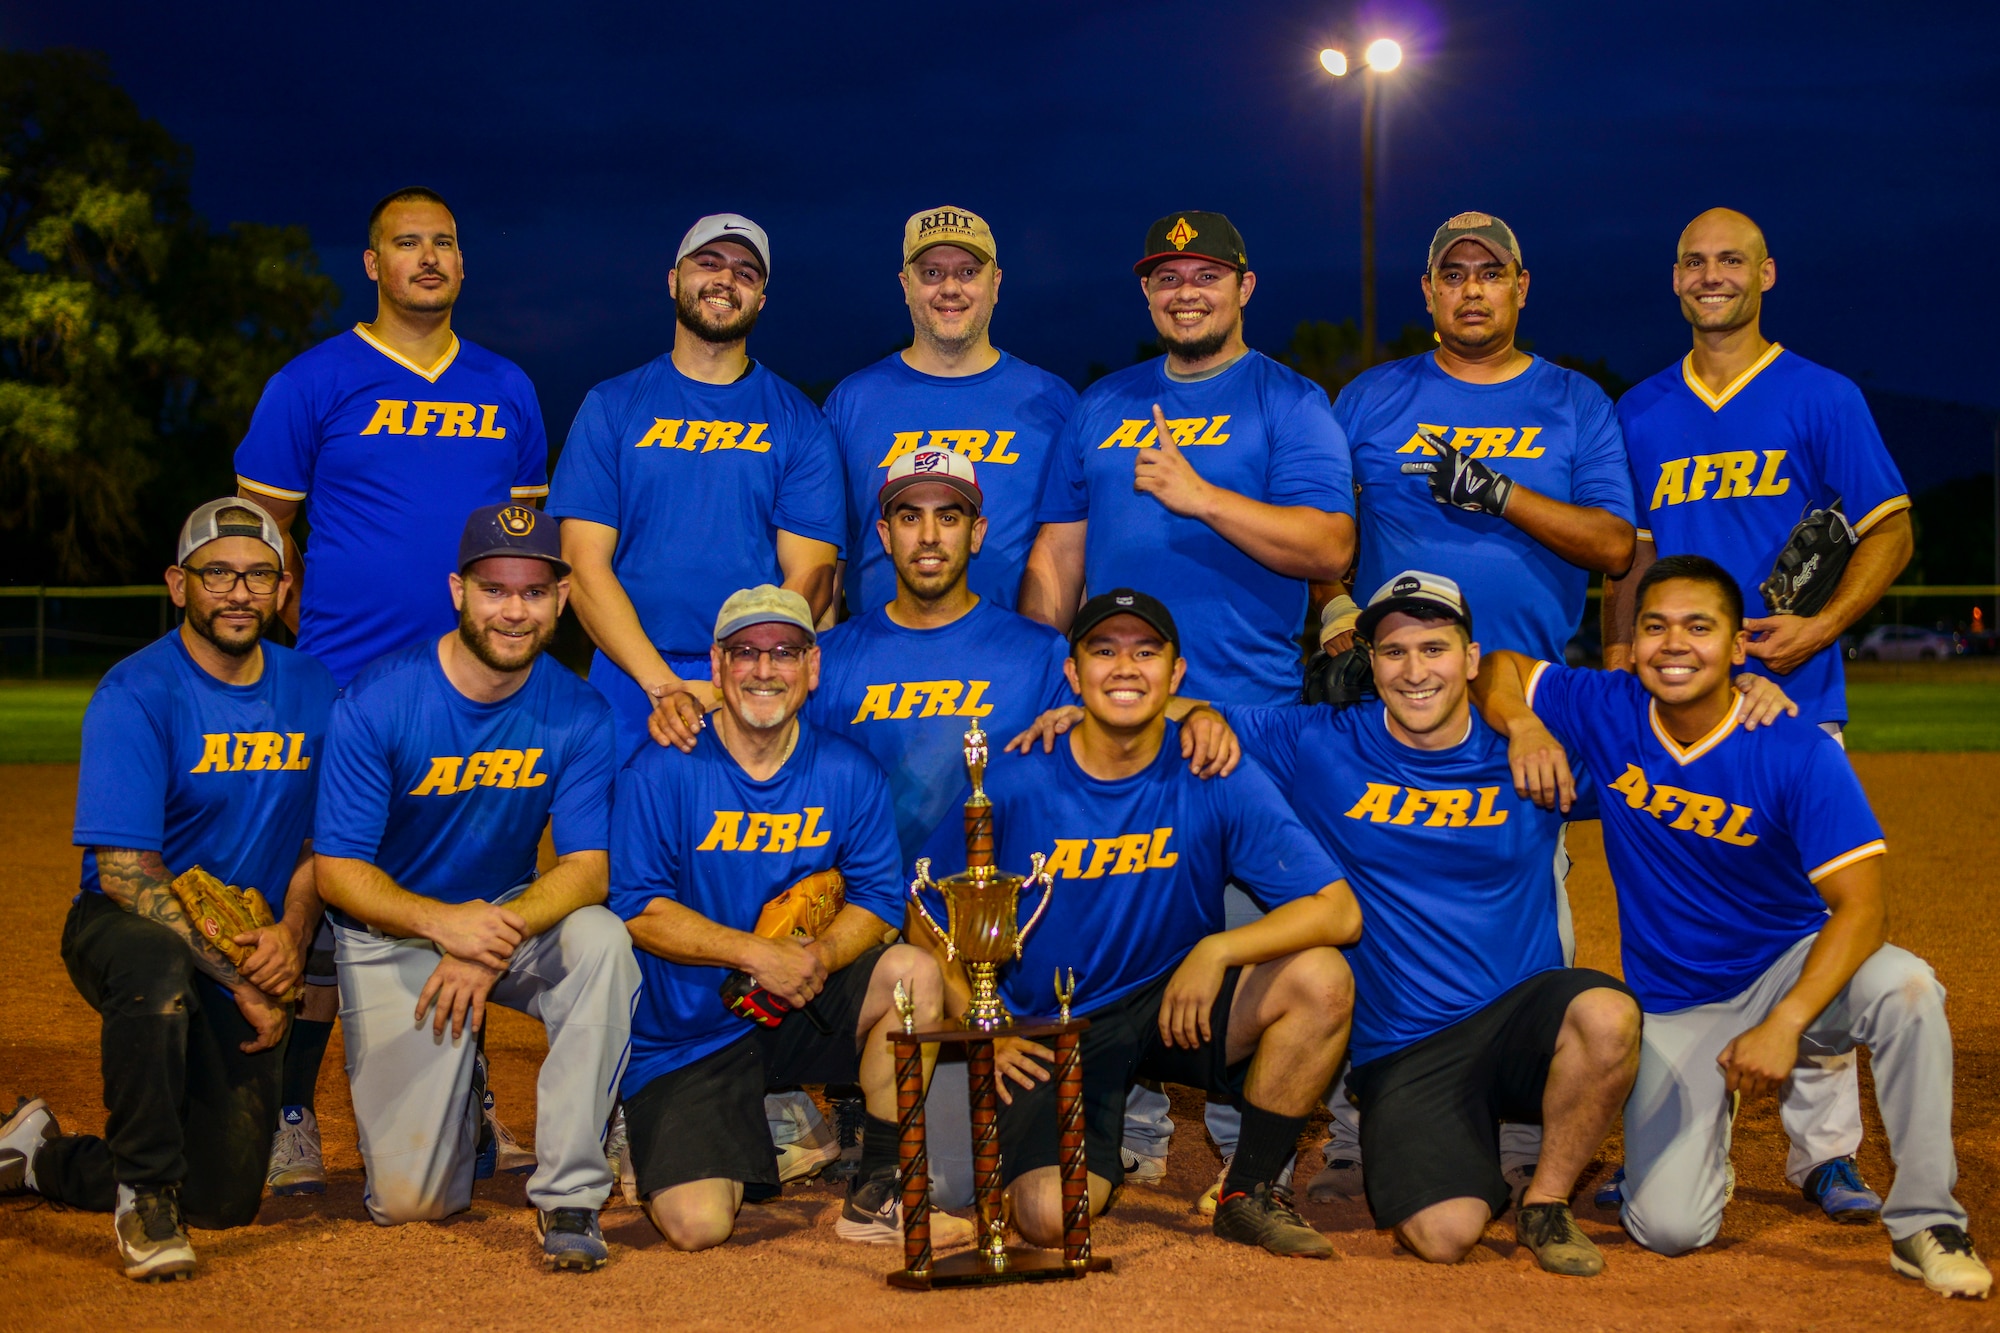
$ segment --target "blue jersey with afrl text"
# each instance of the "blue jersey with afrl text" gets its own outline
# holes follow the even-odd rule
[[[642,750],[619,774],[613,822],[609,908],[626,921],[639,916],[655,898],[674,902],[732,930],[752,931],[765,904],[808,875],[835,868],[843,874],[845,901],[900,929],[903,899],[887,785],[878,766],[857,746],[801,722],[795,747],[776,774],[762,782],[749,776],[711,729],[690,754],[655,745]],[[653,1080],[750,1035],[752,1025],[724,1008],[719,992],[729,969],[670,962],[643,949],[635,949],[643,980],[632,1028],[631,1058],[621,1085],[629,1098]]]
[[[1814,886],[1828,875],[1885,850],[1883,832],[1839,743],[1807,720],[1782,716],[1751,733],[1739,725],[1745,702],[1734,695],[1728,715],[1707,735],[1685,746],[1672,739],[1639,679],[1625,672],[1577,670],[1538,662],[1530,678],[1527,700],[1563,744],[1583,756],[1598,785],[1606,853],[1618,897],[1624,976],[1647,1012],[1663,1013],[1726,999],[1741,992],[1798,941],[1822,928],[1828,909]]]
[[[1659,555],[1698,554],[1717,561],[1736,579],[1744,596],[1746,617],[1769,615],[1759,592],[1798,519],[1838,498],[1849,523],[1863,536],[1887,516],[1910,507],[1906,489],[1859,389],[1848,379],[1773,344],[1764,356],[1718,394],[1694,377],[1690,357],[1641,383],[1621,398],[1618,409],[1630,462],[1642,536],[1649,536]],[[1844,722],[1848,713],[1838,644],[1830,646],[1778,681],[1811,723]],[[1752,656],[1748,669],[1775,676]]]
[[[1152,496],[1133,490],[1137,452],[1155,445],[1154,404],[1159,405],[1187,459],[1205,480],[1261,502],[1354,514],[1347,443],[1321,387],[1253,350],[1216,377],[1189,383],[1167,377],[1164,358],[1109,375],[1087,388],[1058,442],[1039,514],[1042,523],[1087,520],[1085,581],[1089,595],[1124,586],[1146,591],[1166,603],[1185,635],[1180,649],[1189,666],[1182,693],[1221,702],[1273,704],[1294,700],[1302,687],[1299,645],[1307,602],[1307,584],[1266,568],[1199,519],[1174,515]]]
[[[534,879],[542,830],[550,826],[557,855],[607,848],[613,760],[609,709],[600,696],[555,659],[540,656],[516,693],[496,703],[474,702],[445,677],[434,643],[413,646],[373,663],[343,693],[329,726],[315,841],[316,852],[370,862],[411,893],[446,902],[492,901]]]
[[[303,842],[311,836],[324,733],[336,690],[327,670],[312,657],[269,643],[262,644],[263,670],[255,684],[233,685],[217,680],[193,661],[178,629],[110,668],[92,697],[84,717],[73,843],[84,848],[81,882],[85,892],[101,892],[94,847],[156,851],[175,876],[198,865],[224,882],[258,890],[280,916]]]
[[[993,752],[984,785],[995,807],[995,863],[1005,871],[1026,874],[1033,852],[1044,853],[1054,882],[1048,910],[1026,941],[1021,959],[1001,971],[1002,994],[1016,1016],[1046,1014],[1056,1009],[1051,984],[1056,968],[1076,973],[1075,1011],[1087,1016],[1174,970],[1202,938],[1225,929],[1223,890],[1233,880],[1267,911],[1316,893],[1345,873],[1306,829],[1255,761],[1242,763],[1230,777],[1202,780],[1191,774],[1181,752],[1178,724],[1168,723],[1157,759],[1135,775],[1108,781],[1091,777],[1077,764],[1067,737],[1045,755],[1038,744],[1026,755]],[[1042,895],[1024,891],[1019,920],[1026,921]],[[925,898],[934,915],[941,909],[937,894]]]
[[[446,578],[457,569],[458,539],[474,508],[547,494],[547,442],[534,386],[517,366],[480,346],[457,339],[434,367],[418,367],[357,326],[294,359],[270,379],[234,459],[240,485],[251,493],[304,504],[309,526],[297,648],[320,659],[343,686],[375,657],[442,634],[457,623]]]
[[[1464,741],[1446,750],[1422,751],[1403,744],[1389,732],[1383,703],[1373,701],[1343,710],[1305,706],[1223,709],[1248,754],[1265,767],[1303,821],[1345,868],[1366,922],[1361,940],[1346,952],[1357,982],[1351,1057],[1356,1065],[1393,1053],[1475,1013],[1527,978],[1562,965],[1553,861],[1564,818],[1515,795],[1506,741],[1475,715]]]
[[[1537,357],[1522,374],[1497,385],[1456,380],[1427,352],[1370,369],[1343,388],[1333,410],[1348,439],[1359,496],[1360,551],[1354,578],[1355,596],[1364,601],[1400,571],[1419,568],[1457,581],[1471,609],[1477,640],[1486,648],[1505,648],[1538,657],[1559,658],[1583,617],[1589,576],[1505,519],[1436,503],[1425,474],[1402,474],[1401,466],[1437,456],[1419,432],[1427,432],[1541,495],[1571,505],[1603,509],[1629,522],[1634,516],[1628,468],[1613,405],[1595,382]]]
[[[1054,630],[984,601],[948,626],[919,630],[896,625],[884,607],[844,623],[823,635],[820,683],[804,713],[817,726],[850,739],[870,753],[886,772],[895,807],[897,836],[906,870],[920,854],[931,856],[938,874],[956,873],[964,859],[962,807],[970,792],[964,757],[964,735],[975,723],[987,734],[989,750],[997,751],[1047,709],[1076,701],[1064,674],[1067,644]]]
[[[826,413],[844,465],[847,509],[846,582],[850,607],[858,616],[894,599],[897,575],[877,536],[878,494],[892,462],[921,448],[949,449],[974,463],[989,528],[967,575],[971,589],[1006,610],[1014,608],[1027,556],[1036,534],[1036,510],[1055,440],[1077,399],[1066,381],[1003,352],[988,370],[962,377],[939,377],[912,369],[899,351],[841,381],[826,402]]]

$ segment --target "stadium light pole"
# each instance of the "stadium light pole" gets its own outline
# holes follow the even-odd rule
[[[1376,295],[1375,222],[1375,123],[1379,79],[1402,65],[1403,51],[1399,44],[1385,37],[1371,42],[1363,49],[1361,133],[1362,145],[1362,229],[1361,252],[1362,280],[1362,368],[1373,365],[1377,346],[1378,323]],[[1320,53],[1320,63],[1332,77],[1344,77],[1350,72],[1346,53],[1329,47]]]

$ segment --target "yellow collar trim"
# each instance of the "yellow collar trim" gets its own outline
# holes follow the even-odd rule
[[[1734,731],[1740,720],[1744,705],[1743,695],[1737,694],[1729,712],[1710,732],[1689,746],[1683,747],[1666,731],[1660,719],[1656,700],[1649,700],[1648,715],[1652,730],[1670,756],[1681,766],[1685,767],[1715,748]]]
[[[1692,392],[1712,411],[1718,411],[1744,388],[1784,350],[1782,345],[1774,342],[1763,355],[1718,394],[1712,393],[1694,372],[1691,351],[1682,363],[1683,379]]]
[[[363,325],[357,323],[352,331],[370,346],[384,356],[430,382],[434,383],[452,364],[461,348],[455,332],[447,350],[431,368],[422,367],[400,354],[369,333]]]

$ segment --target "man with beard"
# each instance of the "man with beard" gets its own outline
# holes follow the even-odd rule
[[[871,531],[880,515],[878,494],[891,467],[921,450],[950,450],[978,466],[983,478],[985,536],[969,572],[969,587],[981,600],[1010,611],[1016,602],[1052,444],[1077,399],[1067,382],[995,348],[988,334],[1002,279],[992,231],[982,217],[945,205],[910,217],[905,226],[900,281],[914,330],[913,344],[844,379],[827,400],[826,413],[841,451],[847,490],[846,601],[856,616],[875,610],[898,595],[897,568]]]
[[[454,334],[451,317],[465,278],[455,216],[439,194],[423,187],[407,187],[380,200],[369,214],[363,268],[379,292],[376,317],[294,359],[269,381],[234,459],[240,493],[265,507],[288,533],[303,506],[310,524],[309,578],[296,578],[282,611],[297,634],[297,648],[321,660],[343,688],[373,658],[449,631],[455,620],[443,583],[455,566],[451,534],[477,505],[534,500],[547,493],[547,442],[534,387],[518,366]],[[279,1194],[322,1192],[325,1178],[313,1096],[336,1005],[330,933],[322,932],[308,957],[306,998],[285,1057],[284,1113],[271,1150],[270,1185]],[[504,1157],[513,1141],[494,1121]],[[513,1167],[533,1158],[517,1150]]]
[[[63,932],[62,957],[79,992],[100,1014],[106,1135],[63,1135],[41,1099],[24,1102],[0,1126],[0,1193],[30,1191],[70,1207],[116,1213],[115,1232],[126,1276],[145,1282],[189,1278],[197,1264],[185,1225],[216,1229],[248,1225],[258,1213],[271,1137],[278,1121],[281,1065],[292,991],[319,914],[309,843],[321,741],[336,689],[325,668],[311,657],[261,641],[290,585],[278,523],[253,503],[227,498],[200,506],[184,524],[166,586],[186,617],[177,630],[111,668],[85,712],[74,841],[84,850],[81,885]],[[196,865],[225,882],[257,889],[284,913],[283,922],[235,939],[255,951],[239,967],[191,924],[170,884]]]
[[[381,1225],[442,1218],[470,1206],[476,1142],[475,1051],[487,1004],[496,1002],[531,1014],[545,1024],[550,1042],[537,1091],[537,1167],[527,1186],[550,1269],[593,1271],[609,1259],[596,1217],[614,1182],[602,1145],[613,1089],[623,1066],[638,975],[623,926],[606,909],[612,740],[609,709],[598,694],[545,654],[569,589],[554,522],[526,506],[476,509],[465,525],[450,590],[460,618],[458,630],[375,661],[346,689],[329,722],[315,850],[318,879],[335,927],[347,1062],[371,1216]],[[537,849],[544,826],[552,826],[556,865],[538,876]]]
[[[1711,209],[1690,222],[1678,242],[1673,285],[1694,338],[1689,356],[1632,389],[1618,404],[1635,494],[1648,506],[1630,574],[1607,585],[1603,612],[1606,667],[1631,669],[1635,587],[1658,554],[1696,553],[1720,562],[1745,590],[1767,578],[1795,523],[1808,511],[1838,501],[1858,541],[1829,602],[1815,616],[1775,615],[1746,619],[1748,669],[1777,678],[1807,719],[1839,739],[1847,714],[1838,637],[1879,601],[1912,556],[1913,534],[1909,496],[1860,392],[1851,381],[1769,341],[1761,334],[1761,299],[1776,282],[1776,265],[1755,222],[1733,209]],[[1793,1070],[1780,1110],[1789,1141],[1788,1180],[1836,1221],[1866,1224],[1878,1216],[1882,1199],[1861,1179],[1854,1157],[1862,1138],[1858,1077],[1852,1053],[1813,1055]]]
[[[718,605],[736,588],[772,581],[802,593],[818,618],[829,610],[844,519],[837,451],[822,415],[802,393],[747,356],[746,341],[766,300],[771,248],[763,229],[737,214],[719,214],[699,219],[682,240],[668,283],[678,320],[671,352],[591,390],[579,411],[559,463],[549,510],[562,521],[563,557],[575,567],[576,611],[597,649],[588,677],[612,704],[621,763],[647,738],[649,718],[663,739],[689,740],[716,694],[709,680],[708,632]]]

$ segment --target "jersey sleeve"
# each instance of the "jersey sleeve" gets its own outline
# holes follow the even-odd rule
[[[1801,867],[1814,884],[1851,864],[1886,852],[1885,836],[1848,758],[1833,739],[1823,734],[1812,737],[1810,750],[1803,764],[1790,764],[1784,775],[1786,825],[1801,858]]]
[[[1077,409],[1071,412],[1054,441],[1036,515],[1036,523],[1063,523],[1081,521],[1088,517],[1089,499],[1083,471],[1081,430],[1085,413]]]
[[[900,929],[904,918],[899,845],[888,784],[879,767],[863,753],[856,753],[853,769],[854,808],[839,850],[838,865],[845,882],[845,900],[872,913],[892,927]]]
[[[152,715],[132,691],[118,684],[100,688],[93,696],[84,715],[73,844],[86,847],[117,847],[156,852],[163,851],[170,764],[169,744]]]
[[[235,452],[234,465],[239,485],[253,494],[294,502],[302,501],[310,491],[321,439],[319,424],[310,402],[293,378],[282,371],[268,380],[246,433]]]
[[[1268,776],[1253,760],[1240,765],[1230,776],[1203,783],[1222,807],[1229,875],[1267,912],[1285,903],[1312,896],[1327,885],[1346,878],[1346,872],[1304,826]]]
[[[1843,511],[1858,533],[1864,535],[1885,517],[1911,506],[1907,489],[1860,390],[1852,382],[1840,378],[1833,393],[1811,395],[1809,441],[1818,456],[1815,463],[1833,493],[1841,496]],[[1815,508],[1828,502],[1832,495],[1811,497]]]
[[[1573,745],[1585,729],[1577,723],[1580,712],[1578,695],[1580,684],[1585,674],[1583,670],[1545,661],[1537,661],[1531,669],[1525,687],[1527,704],[1556,737],[1566,745]]]
[[[587,395],[574,420],[558,460],[549,496],[548,512],[556,518],[579,518],[617,528],[620,524],[620,514],[616,436],[600,391],[594,389]]]
[[[1299,743],[1304,727],[1313,715],[1311,707],[1300,704],[1281,706],[1224,705],[1218,709],[1237,735],[1245,753],[1267,772],[1280,791],[1288,790],[1296,774]]]
[[[665,799],[663,763],[673,762],[664,754],[648,759],[643,754],[618,772],[609,820],[610,868],[607,907],[624,921],[640,916],[654,898],[677,900],[679,881],[679,848],[673,835],[679,824]]]
[[[1069,646],[1065,638],[1059,634],[1052,634],[1050,640],[1050,653],[1041,693],[1040,712],[1046,712],[1052,709],[1076,704],[1079,698],[1069,685],[1064,665],[1069,660]]]
[[[315,853],[373,862],[379,851],[387,823],[392,793],[392,757],[357,699],[344,697],[336,701],[329,719],[320,770],[314,826]]]
[[[610,843],[610,813],[613,790],[615,745],[610,710],[593,691],[584,703],[576,737],[551,803],[551,830],[554,849],[559,856],[581,851],[609,849]]]
[[[1345,432],[1337,421],[1324,391],[1314,384],[1272,430],[1270,459],[1267,481],[1269,502],[1276,505],[1309,506],[1331,513],[1354,515],[1352,462]]]
[[[1577,390],[1576,451],[1572,474],[1570,503],[1582,507],[1599,508],[1637,525],[1630,463],[1619,421],[1610,400],[1597,385],[1585,379]]]
[[[844,493],[844,471],[839,460],[838,447],[827,421],[818,409],[806,403],[798,415],[799,438],[789,447],[773,513],[774,526],[783,531],[843,548],[846,544],[846,501]]]
[[[524,375],[517,389],[516,418],[520,424],[517,445],[517,468],[510,494],[513,499],[543,498],[549,494],[548,473],[548,442],[538,396]]]

